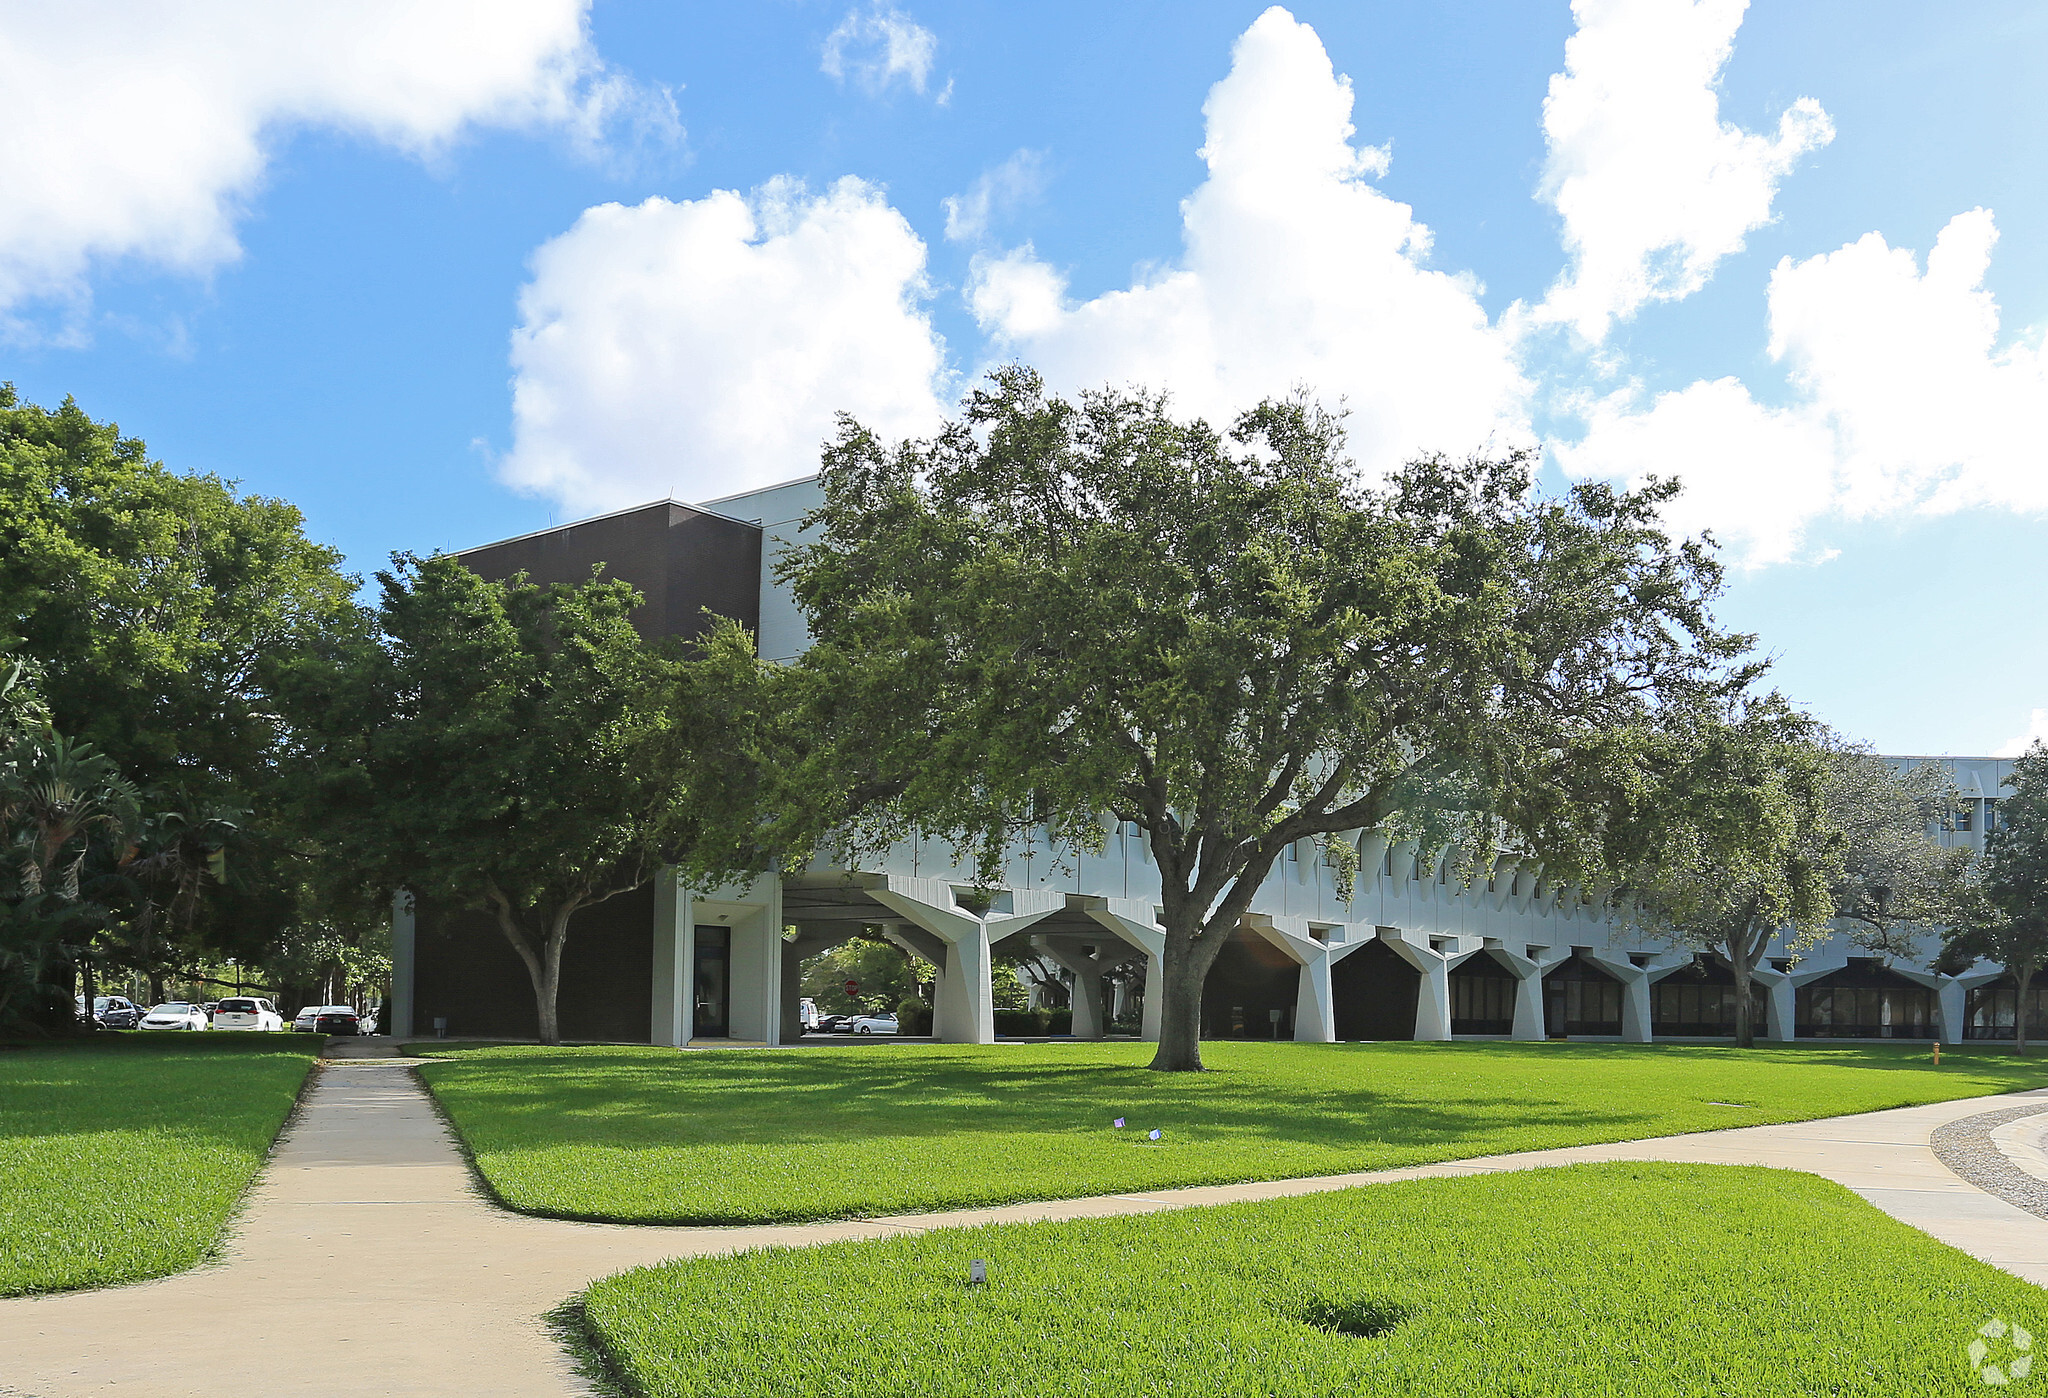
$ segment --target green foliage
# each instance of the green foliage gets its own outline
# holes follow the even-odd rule
[[[355,580],[340,572],[338,553],[305,538],[300,512],[283,501],[245,494],[215,476],[173,473],[112,424],[94,421],[69,399],[54,411],[21,402],[11,386],[0,386],[0,649],[29,662],[39,708],[35,726],[91,746],[139,790],[145,814],[132,852],[87,863],[88,896],[109,910],[83,964],[134,970],[157,980],[214,956],[259,960],[273,938],[298,918],[296,860],[279,843],[269,785],[278,741],[276,714],[261,679],[265,664],[350,624]]]
[[[145,444],[89,417],[69,399],[55,411],[21,403],[11,386],[0,386],[0,647],[31,657],[42,667],[42,691],[57,730],[98,748],[139,786],[250,787],[258,783],[276,734],[258,678],[261,658],[292,648],[348,616],[354,583],[339,571],[339,554],[305,539],[298,509],[280,500],[243,495],[216,476],[176,474],[148,457]]]
[[[0,734],[0,1030],[39,1025],[45,1032],[72,1028],[68,986],[71,969],[116,914],[84,881],[88,858],[97,853],[103,866],[121,858],[120,850],[139,820],[138,795],[110,760],[90,747],[42,730],[20,728]]]
[[[1147,1072],[1150,1044],[900,1045],[688,1053],[633,1047],[448,1049],[429,1043],[423,1076],[470,1148],[489,1187],[514,1208],[539,1214],[636,1222],[734,1224],[880,1214],[1384,1168],[1516,1151],[1845,1114],[2042,1085],[2043,1072],[2003,1051],[1961,1046],[1933,1068],[1924,1047],[1733,1048],[1510,1043],[1326,1045],[1216,1041],[1205,1046],[1215,1071],[1192,1076]],[[1165,1132],[1158,1146],[1134,1144],[1153,1126]]]
[[[911,996],[900,1000],[894,1009],[900,1035],[926,1035],[932,1033],[933,1006],[919,997]]]
[[[2004,784],[2013,793],[1999,802],[1997,828],[1987,836],[1985,858],[1970,910],[1945,933],[1944,961],[1957,972],[1978,957],[1988,957],[2002,964],[2017,979],[2019,991],[2015,1030],[2016,1050],[2026,1052],[2029,1026],[2026,1013],[2032,979],[2048,961],[2048,747],[2037,739],[2015,763]]]
[[[1480,1177],[1400,1182],[1294,1199],[1070,1222],[1005,1225],[681,1260],[604,1279],[586,1295],[586,1324],[645,1398],[757,1398],[809,1391],[1036,1398],[1049,1394],[1396,1398],[1581,1398],[1654,1393],[1679,1398],[1887,1398],[1984,1392],[1962,1351],[1987,1318],[1999,1314],[2040,1334],[2048,1316],[2037,1288],[1887,1217],[1843,1187],[1809,1175],[1750,1167],[1612,1163]],[[987,1284],[966,1285],[970,1259],[987,1262]]]
[[[1033,372],[1011,367],[968,396],[963,418],[929,441],[888,445],[849,419],[824,457],[825,504],[809,521],[815,540],[783,565],[816,639],[787,679],[795,729],[811,736],[784,767],[783,840],[793,850],[829,833],[849,859],[915,830],[955,840],[992,880],[1008,841],[1041,824],[1062,847],[1097,847],[1105,814],[1142,828],[1162,876],[1165,940],[1160,1068],[1198,1068],[1199,986],[1222,943],[1290,843],[1346,840],[1375,826],[1491,841],[1502,820],[1567,876],[1614,863],[1606,828],[1586,819],[1585,789],[1620,760],[1656,705],[1741,687],[1743,638],[1722,634],[1706,611],[1721,574],[1703,545],[1671,542],[1656,521],[1669,485],[1629,494],[1588,483],[1555,500],[1535,494],[1533,457],[1418,462],[1382,487],[1366,487],[1344,453],[1339,420],[1304,401],[1265,402],[1221,432],[1171,416],[1162,397],[1129,391],[1050,398]]]
[[[836,1014],[870,1013],[916,996],[919,983],[931,981],[936,969],[878,935],[862,935],[808,959],[800,970],[802,994],[812,999],[821,1012]],[[848,979],[857,982],[857,989],[850,994],[844,987]]]
[[[1888,760],[1868,749],[1834,740],[1824,743],[1828,770],[1824,792],[1829,822],[1843,838],[1841,863],[1830,893],[1833,912],[1851,939],[1864,948],[1882,954],[1918,956],[1924,936],[1969,919],[1975,882],[1974,853],[1968,846],[1944,847],[1927,834],[1928,823],[1948,824],[1958,795],[1953,781],[1938,763],[1925,762],[1901,773]]]
[[[110,1035],[91,1042],[0,1053],[0,1238],[0,1296],[131,1282],[183,1270],[208,1254],[287,1116],[320,1045],[313,1035]]]
[[[715,784],[695,779],[706,754],[719,752],[729,736],[718,704],[691,685],[696,672],[683,658],[643,642],[628,618],[640,598],[627,584],[594,580],[578,586],[487,581],[451,557],[403,558],[380,575],[380,609],[322,652],[289,657],[274,669],[274,683],[295,744],[287,762],[300,829],[319,832],[337,901],[374,908],[396,889],[409,889],[433,916],[470,908],[490,914],[530,972],[543,1042],[556,1042],[560,956],[575,912],[646,884],[661,867],[702,857]],[[729,622],[713,635],[713,646],[735,644]]]
[[[1714,951],[1726,960],[1736,980],[1736,1042],[1753,1047],[1755,1026],[1750,1023],[1750,979],[1776,935],[1796,949],[1824,938],[1835,910],[1831,890],[1845,881],[1846,838],[1829,816],[1830,758],[1814,722],[1773,694],[1742,705],[1732,715],[1710,710],[1670,713],[1654,735],[1646,764],[1657,776],[1638,809],[1639,829],[1655,833],[1628,879],[1624,915],[1685,945]]]

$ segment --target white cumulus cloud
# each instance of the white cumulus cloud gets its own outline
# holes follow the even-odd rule
[[[1046,181],[1044,151],[1021,149],[995,167],[984,171],[964,194],[944,197],[941,204],[945,214],[945,236],[950,241],[975,242],[988,235],[992,222],[1039,198]]]
[[[2048,709],[2034,708],[2031,712],[2026,730],[2000,746],[1993,755],[2002,758],[2016,758],[2022,756],[2035,742],[2048,743]]]
[[[1303,385],[1349,407],[1353,450],[1364,467],[1380,472],[1426,450],[1458,453],[1522,430],[1526,389],[1507,336],[1490,324],[1471,279],[1427,267],[1430,231],[1369,181],[1387,169],[1387,150],[1353,143],[1351,83],[1336,73],[1315,31],[1276,6],[1262,14],[1236,42],[1230,73],[1211,90],[1205,107],[1207,179],[1184,201],[1182,255],[1123,289],[1075,303],[1062,274],[1026,247],[976,258],[969,289],[970,306],[998,350],[1037,365],[1059,389],[1131,383],[1171,389],[1178,408],[1223,420],[1260,399]]]
[[[804,474],[817,468],[818,452],[841,409],[892,438],[927,434],[945,415],[945,348],[926,315],[926,245],[875,186],[847,177],[819,195],[781,178],[748,195],[719,190],[700,200],[598,205],[535,254],[513,341],[515,441],[500,470],[513,487],[550,496],[572,510],[598,510],[665,496],[702,500]]]
[[[937,51],[937,37],[906,12],[884,3],[850,10],[824,41],[820,70],[837,81],[851,81],[872,95],[878,95],[899,81],[921,95],[927,90]]]
[[[1564,71],[1552,77],[1542,116],[1549,149],[1540,193],[1559,213],[1570,264],[1535,315],[1535,322],[1568,322],[1585,340],[1600,342],[1615,321],[1628,319],[1647,301],[1683,298],[1702,287],[1720,261],[1743,248],[1745,235],[1769,222],[1778,185],[1800,157],[1833,139],[1834,125],[1816,101],[1802,97],[1783,113],[1773,136],[1750,133],[1720,118],[1718,84],[1748,0],[1573,0],[1577,30],[1567,42]]]
[[[32,299],[51,298],[76,316],[87,298],[89,273],[99,261],[128,258],[180,273],[205,273],[238,256],[236,221],[259,186],[277,137],[296,125],[337,129],[417,155],[432,155],[473,124],[558,127],[588,147],[616,123],[677,133],[667,93],[642,88],[607,70],[588,40],[584,0],[66,0],[61,4],[6,0],[0,11],[0,246],[0,315]]]
[[[1627,391],[1581,407],[1589,427],[1580,441],[1550,444],[1561,466],[1572,475],[1638,479],[1647,474],[1679,474],[1689,486],[1675,521],[1715,528],[1743,565],[1760,566],[1797,557],[1808,525],[1824,514],[1869,518],[1987,506],[2026,512],[2048,511],[2048,351],[2038,333],[2001,343],[1999,309],[1983,282],[1997,233],[1989,210],[1959,214],[1943,229],[1923,268],[1912,250],[1891,247],[1878,233],[1805,261],[1780,260],[1769,286],[1770,355],[1786,366],[1792,395],[1783,406],[1765,406],[1735,379],[1704,381],[1641,403]]]

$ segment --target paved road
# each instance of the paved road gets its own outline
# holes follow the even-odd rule
[[[2048,1090],[1810,1122],[1494,1157],[1410,1169],[1246,1185],[1194,1188],[849,1223],[725,1229],[578,1224],[513,1216],[483,1201],[452,1138],[404,1059],[352,1057],[328,1063],[261,1176],[218,1263],[154,1282],[87,1293],[0,1301],[0,1394],[47,1398],[90,1394],[215,1395],[225,1388],[315,1385],[384,1398],[552,1398],[588,1394],[542,1317],[598,1276],[667,1258],[770,1244],[798,1245],[972,1223],[1099,1216],[1306,1193],[1390,1180],[1623,1158],[1770,1165],[1810,1171],[1843,1183],[1895,1217],[2038,1284],[2048,1285],[2048,1222],[1966,1183],[1937,1161],[1927,1142],[1937,1126],[2035,1098],[2048,1113]],[[250,1356],[265,1356],[270,1372],[250,1372]],[[2001,1127],[2002,1142],[2027,1123]]]

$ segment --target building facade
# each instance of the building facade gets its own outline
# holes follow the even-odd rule
[[[559,1016],[565,1037],[672,1044],[723,1039],[776,1045],[797,1035],[800,964],[870,928],[935,966],[934,1034],[940,1041],[983,1043],[996,1039],[991,975],[997,950],[1026,949],[1071,974],[1076,1036],[1099,1037],[1116,1025],[1155,1038],[1160,966],[1159,877],[1138,830],[1106,822],[1100,850],[1018,844],[991,899],[943,844],[911,841],[857,870],[817,865],[792,878],[769,876],[704,897],[669,879],[578,914],[565,956]],[[1208,977],[1203,1004],[1204,1037],[1334,1040],[1574,1037],[1631,1042],[1722,1039],[1733,1033],[1736,988],[1727,966],[1618,922],[1582,890],[1548,877],[1539,862],[1502,855],[1474,876],[1446,849],[1426,849],[1369,832],[1359,837],[1357,873],[1346,896],[1319,846],[1304,840],[1278,863]],[[794,659],[808,639],[800,612],[774,571],[822,494],[812,478],[694,506],[664,501],[466,551],[461,558],[484,575],[579,583],[599,564],[647,597],[635,620],[648,635],[696,635],[712,611],[752,627],[765,659]],[[1777,945],[1755,978],[1754,1022],[1768,1039],[1947,1040],[2011,1038],[2016,987],[1997,967],[1949,977],[1934,971],[1932,937],[1916,958],[1875,958],[1839,934],[1796,957]],[[418,907],[403,896],[394,905],[393,1033],[531,1037],[535,1019],[525,968],[485,917]],[[1936,838],[1981,847],[2011,762],[1992,758],[1904,758],[1944,762],[1963,794],[1962,816]]]

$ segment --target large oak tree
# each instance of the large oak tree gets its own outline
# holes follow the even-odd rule
[[[1341,859],[1359,830],[1455,816],[1472,840],[1510,835],[1566,875],[1612,865],[1617,834],[1588,804],[1625,780],[1633,738],[1659,706],[1741,687],[1746,640],[1718,630],[1707,609],[1722,577],[1708,545],[1669,538],[1656,513],[1671,485],[1630,492],[1585,483],[1558,497],[1537,492],[1530,456],[1421,461],[1375,486],[1346,459],[1341,421],[1302,399],[1261,404],[1221,431],[1140,390],[1051,397],[1029,369],[1005,368],[967,398],[963,418],[927,441],[887,443],[848,419],[826,453],[812,540],[783,565],[816,639],[792,676],[798,716],[778,817],[836,831],[847,846],[876,845],[912,829],[954,837],[991,873],[1008,839],[1035,823],[1069,846],[1097,841],[1104,815],[1141,829],[1161,875],[1165,941],[1159,1070],[1199,1070],[1200,990],[1210,966],[1289,844],[1319,841]]]

